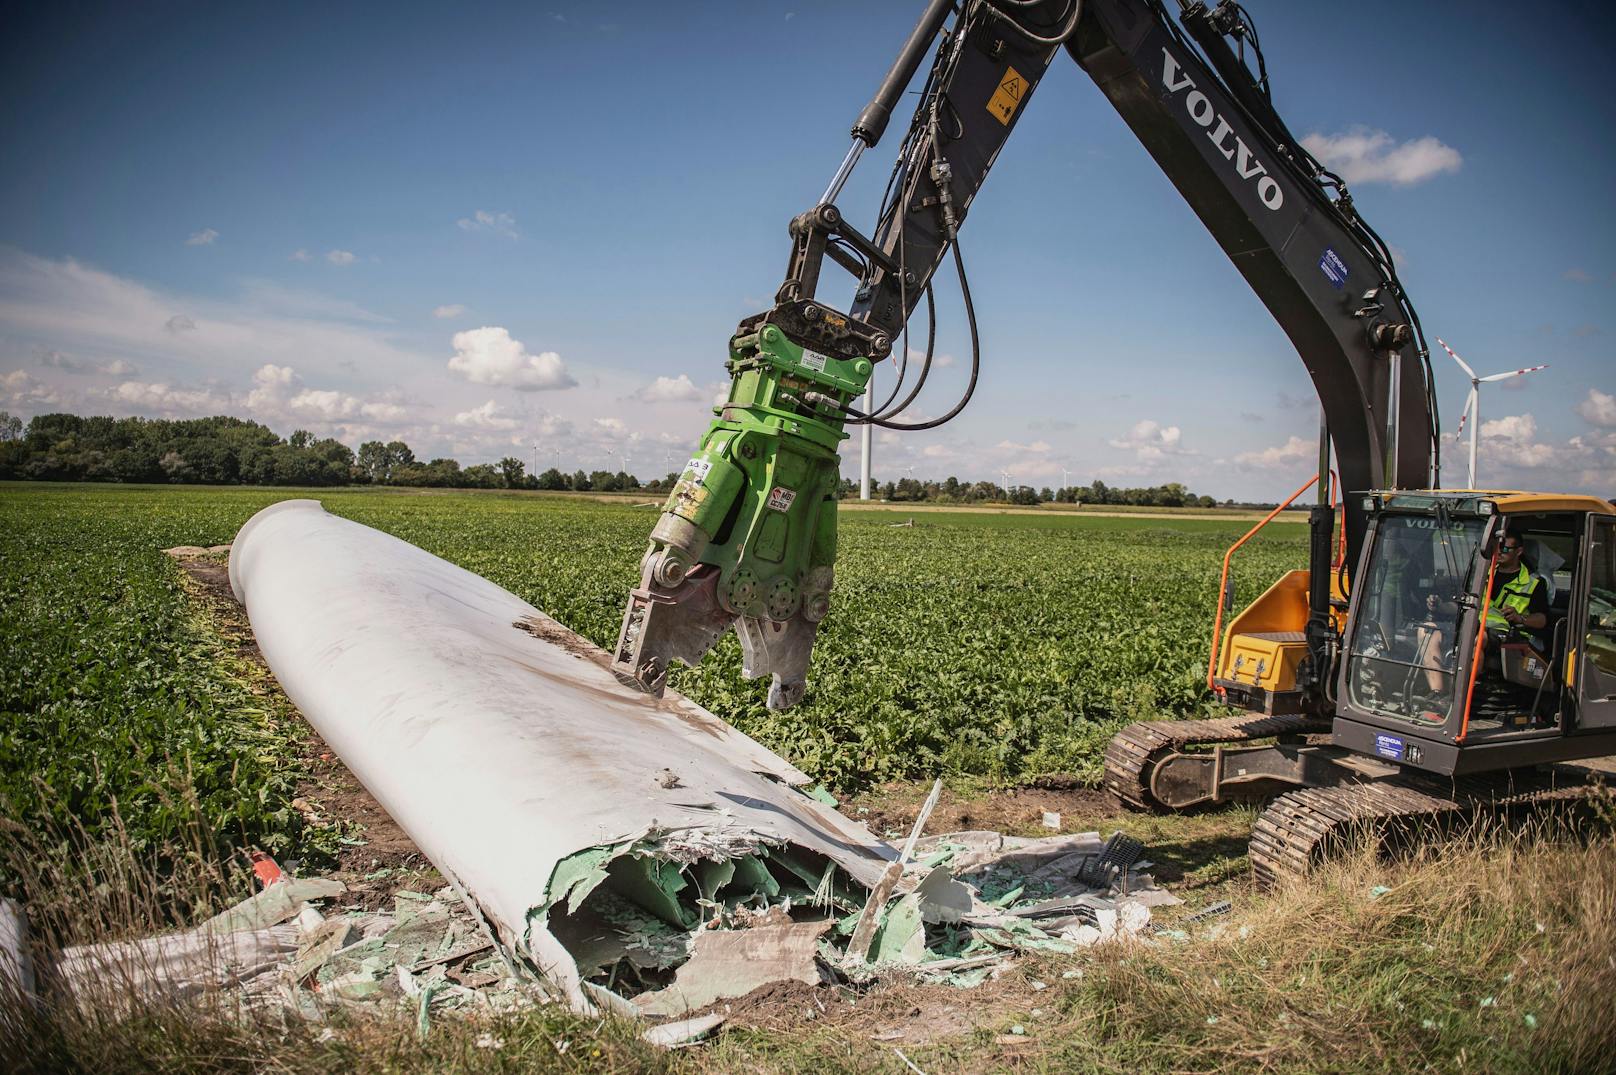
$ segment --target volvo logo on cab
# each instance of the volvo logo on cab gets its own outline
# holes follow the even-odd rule
[[[1187,112],[1193,122],[1208,130],[1208,137],[1223,156],[1234,163],[1238,175],[1247,181],[1255,180],[1257,194],[1263,205],[1274,212],[1281,208],[1284,198],[1281,187],[1222,116],[1218,115],[1212,101],[1198,88],[1164,46],[1162,84],[1170,96],[1188,90],[1182,99]]]

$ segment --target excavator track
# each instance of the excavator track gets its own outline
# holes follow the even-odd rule
[[[1255,824],[1250,843],[1250,860],[1256,881],[1267,886],[1304,877],[1334,851],[1373,831],[1383,844],[1399,835],[1423,838],[1461,826],[1485,812],[1535,808],[1578,800],[1590,793],[1585,773],[1561,766],[1547,772],[1522,774],[1491,774],[1440,784],[1400,778],[1290,791],[1273,800]]]
[[[1248,742],[1273,736],[1329,731],[1330,721],[1303,714],[1277,715],[1255,715],[1203,720],[1141,722],[1129,726],[1114,736],[1106,750],[1103,786],[1128,807],[1143,810],[1165,809],[1150,792],[1150,774],[1157,761],[1190,745]]]

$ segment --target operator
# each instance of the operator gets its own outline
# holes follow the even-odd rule
[[[1505,534],[1501,539],[1486,610],[1484,647],[1490,642],[1494,654],[1497,646],[1519,635],[1541,653],[1547,649],[1540,633],[1547,627],[1549,605],[1545,585],[1522,564],[1524,542],[1519,536]],[[1452,667],[1445,659],[1448,633],[1434,621],[1420,626],[1417,635],[1416,663],[1424,669],[1428,687],[1433,690],[1445,690],[1444,674]],[[1457,602],[1433,592],[1426,597],[1426,610],[1433,615],[1454,616],[1458,609]]]
[[[1547,627],[1549,606],[1545,585],[1522,564],[1524,542],[1519,536],[1506,534],[1501,538],[1486,613],[1486,629],[1495,641],[1504,641],[1514,634],[1523,634],[1539,652],[1546,648],[1540,633]]]

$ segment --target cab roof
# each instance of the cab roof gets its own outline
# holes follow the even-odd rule
[[[1591,495],[1531,492],[1518,490],[1466,489],[1419,490],[1379,490],[1381,496],[1408,495],[1449,499],[1485,500],[1492,502],[1500,514],[1520,514],[1554,512],[1578,512],[1616,514],[1616,503]]]

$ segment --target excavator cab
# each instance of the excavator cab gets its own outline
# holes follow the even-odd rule
[[[1612,537],[1611,505],[1596,498],[1464,491],[1370,493],[1363,505],[1370,522],[1337,670],[1333,740],[1337,745],[1414,768],[1453,776],[1586,757],[1611,750],[1613,690],[1610,673]],[[1510,625],[1488,601],[1519,573],[1519,588],[1545,619],[1541,626]],[[1521,548],[1514,571],[1499,568],[1501,543]]]

